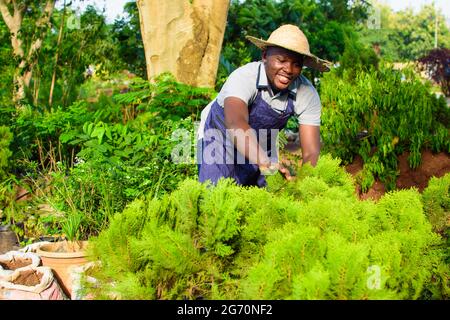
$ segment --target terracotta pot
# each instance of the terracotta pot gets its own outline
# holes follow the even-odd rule
[[[74,250],[70,246],[70,242],[64,241],[41,245],[38,249],[36,253],[41,257],[42,265],[50,267],[63,290],[70,299],[72,291],[72,281],[70,277],[70,268],[83,265],[87,263],[86,254],[85,250],[89,241],[77,241],[78,247]]]

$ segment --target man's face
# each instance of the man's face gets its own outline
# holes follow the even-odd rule
[[[262,56],[268,80],[273,90],[277,92],[288,88],[291,83],[299,76],[302,70],[303,59],[301,55],[279,47],[268,47],[264,52]]]

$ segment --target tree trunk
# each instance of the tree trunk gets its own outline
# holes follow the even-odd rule
[[[137,0],[140,18],[141,30],[146,58],[147,72],[149,79],[163,72],[171,72],[178,81],[194,86],[205,87],[214,87],[226,23],[229,4],[229,0],[173,0],[169,1],[151,0]]]

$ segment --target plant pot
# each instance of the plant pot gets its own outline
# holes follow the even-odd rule
[[[42,265],[45,266],[50,267],[63,290],[66,295],[71,299],[72,289],[71,269],[74,267],[83,265],[87,263],[85,248],[87,248],[88,241],[81,241],[73,242],[78,244],[77,248],[74,251],[71,247],[72,242],[61,241],[42,245],[38,248],[36,253],[41,257]]]

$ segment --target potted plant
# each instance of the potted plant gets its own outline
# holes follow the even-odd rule
[[[50,243],[44,244],[37,249],[37,253],[41,258],[43,266],[47,266],[51,268],[60,285],[68,297],[71,297],[72,289],[71,269],[75,267],[80,266],[88,262],[86,258],[86,250],[88,241],[81,241],[81,228],[84,218],[82,214],[77,212],[71,212],[61,223],[61,230],[64,236],[64,240]]]

